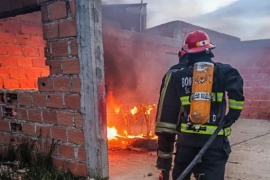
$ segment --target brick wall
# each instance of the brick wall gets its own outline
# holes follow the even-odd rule
[[[39,135],[44,140],[51,142],[52,139],[59,141],[54,153],[53,161],[59,168],[68,169],[73,173],[78,175],[87,176],[86,160],[85,155],[83,125],[83,120],[80,111],[80,79],[79,77],[80,69],[78,56],[76,24],[75,19],[75,4],[74,0],[67,0],[55,1],[43,0],[5,1],[0,1],[0,13],[16,10],[15,14],[23,7],[35,5],[40,5],[41,11],[0,20],[0,55],[1,65],[0,70],[2,78],[10,78],[8,81],[4,80],[0,87],[6,88],[0,90],[0,108],[2,115],[0,119],[0,145],[7,145],[11,140],[17,142],[23,139],[36,139]],[[18,82],[11,81],[12,79],[21,78]],[[19,129],[13,128],[15,126],[21,127]],[[32,84],[29,82],[32,77]]]
[[[270,98],[267,96],[270,91],[269,81],[270,77],[270,58],[269,54],[270,46],[270,40],[256,40],[254,41],[245,41],[236,44],[232,43],[228,44],[225,44],[216,50],[216,59],[220,61],[225,63],[229,63],[233,66],[237,68],[241,74],[244,80],[244,92],[246,100],[244,105],[244,109],[242,113],[241,117],[245,118],[254,119],[270,119]]]
[[[49,68],[45,64],[44,49],[45,43],[43,39],[41,16],[41,12],[38,12],[25,15],[2,19],[0,21],[0,57],[1,55],[0,64],[0,87],[4,89],[37,89],[37,81],[38,77],[45,76],[49,75]]]

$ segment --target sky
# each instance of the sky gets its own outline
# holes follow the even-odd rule
[[[137,3],[147,3],[147,28],[153,27],[168,22],[177,20],[182,21],[221,32],[227,34],[238,37],[242,40],[270,39],[270,0],[142,0],[102,0],[102,4],[114,4]]]

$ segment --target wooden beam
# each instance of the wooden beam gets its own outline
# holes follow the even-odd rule
[[[103,48],[102,33],[101,0],[80,0],[76,2],[76,14],[78,46],[78,51],[80,62],[81,95],[81,113],[83,114],[85,143],[87,164],[87,168],[89,177],[97,178],[108,179],[109,175],[108,166],[108,157],[107,134],[106,112],[105,95],[105,84]]]

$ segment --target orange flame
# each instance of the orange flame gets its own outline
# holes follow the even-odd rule
[[[114,127],[107,127],[107,136],[108,140],[110,140],[117,139],[118,133],[117,134],[117,129]]]
[[[136,106],[134,106],[134,108],[130,110],[132,111],[130,111],[132,115],[134,115],[138,113],[138,107]]]

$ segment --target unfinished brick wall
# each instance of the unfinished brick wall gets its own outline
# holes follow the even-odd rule
[[[41,11],[30,14],[1,20],[0,22],[2,33],[0,33],[0,57],[2,65],[0,69],[1,77],[10,78],[20,77],[22,80],[14,82],[10,79],[3,81],[3,88],[0,92],[0,103],[2,115],[0,121],[0,146],[7,145],[11,141],[20,142],[26,139],[37,139],[40,135],[42,139],[50,142],[53,139],[59,141],[54,153],[54,164],[65,170],[69,169],[72,173],[83,176],[87,176],[86,162],[84,145],[83,120],[80,111],[80,81],[79,74],[80,70],[77,46],[75,15],[75,4],[74,0],[51,1],[47,0],[40,0],[8,1],[4,0],[0,2],[1,12],[6,12],[14,10],[15,14],[22,8],[35,6],[41,6]],[[16,63],[21,65],[19,70],[13,69],[3,74],[4,69],[12,65],[15,67]],[[24,85],[23,81],[27,81],[29,86]],[[31,84],[28,78],[33,77]],[[41,15],[42,20],[36,20]],[[44,41],[46,47],[44,51]],[[21,128],[12,128],[16,126]]]
[[[0,64],[0,87],[4,89],[37,89],[37,81],[38,77],[45,76],[49,75],[49,68],[45,64],[44,48],[45,44],[43,37],[41,21],[41,13],[32,13],[28,15],[22,15],[14,17],[2,19],[0,21],[0,57],[1,55]]]
[[[258,40],[256,41],[244,41],[240,43],[236,44],[225,44],[217,49],[216,54],[216,59],[222,61],[220,62],[228,63],[237,68],[241,74],[244,80],[244,93],[246,98],[243,111],[241,117],[245,118],[254,119],[270,119],[270,99],[268,95],[270,91],[270,85],[269,87],[270,79],[270,58],[269,54],[270,42],[269,40]]]

